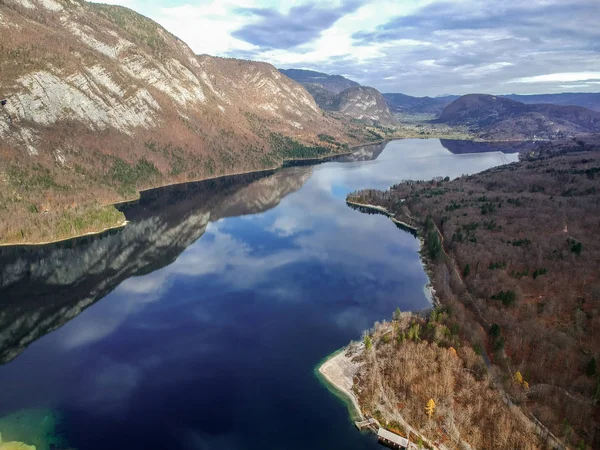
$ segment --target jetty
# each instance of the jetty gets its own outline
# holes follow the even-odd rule
[[[383,428],[379,428],[377,435],[379,443],[393,449],[400,450],[406,450],[409,446],[409,441],[408,439],[397,434],[387,430]]]
[[[371,431],[377,434],[379,429],[381,429],[381,427],[379,423],[376,419],[372,418],[368,418],[368,419],[361,421],[357,421],[355,422],[355,426],[361,431],[366,429]]]
[[[386,429],[382,427],[376,419],[372,418],[368,418],[364,420],[355,422],[355,426],[361,431],[366,430],[370,431],[377,435],[379,443],[395,450],[406,450],[410,448],[410,443],[409,439]]]

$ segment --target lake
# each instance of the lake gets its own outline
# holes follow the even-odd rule
[[[404,179],[424,179],[473,173],[518,159],[510,147],[436,140],[404,140],[358,149],[354,154],[331,162],[145,191],[138,202],[121,206],[131,223],[121,231],[50,246],[0,249],[0,432],[5,440],[20,440],[43,448],[91,450],[122,449],[379,449],[375,436],[356,432],[345,405],[316,378],[314,368],[326,355],[356,339],[375,322],[390,318],[394,310],[421,310],[429,307],[425,286],[428,281],[418,256],[419,241],[383,216],[363,214],[346,206],[345,196],[359,188],[386,188]]]

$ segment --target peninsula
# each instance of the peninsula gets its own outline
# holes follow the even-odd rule
[[[600,386],[597,350],[600,346],[598,306],[600,301],[598,214],[600,202],[600,146],[596,135],[580,139],[540,145],[520,156],[522,161],[455,179],[417,180],[403,181],[386,191],[364,190],[349,194],[348,202],[382,208],[391,216],[419,229],[422,244],[421,253],[436,295],[436,306],[429,312],[421,314],[395,312],[392,320],[379,323],[365,333],[362,348],[352,345],[321,368],[331,382],[356,397],[362,415],[373,417],[393,431],[406,434],[409,424],[419,436],[440,448],[538,448],[564,446],[580,448],[597,448],[598,407],[596,401]],[[425,414],[429,399],[436,404],[434,413]],[[333,376],[342,369],[345,377]]]

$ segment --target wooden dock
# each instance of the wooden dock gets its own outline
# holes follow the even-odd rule
[[[360,431],[367,430],[371,431],[378,436],[378,443],[395,450],[405,450],[409,447],[410,443],[408,439],[393,432],[389,431],[382,427],[376,419],[372,418],[368,418],[364,420],[355,422],[355,425]]]
[[[398,450],[403,450],[408,449],[409,443],[408,439],[395,433],[388,431],[383,428],[379,428],[377,435],[379,443],[393,449]]]
[[[368,418],[368,419],[361,421],[359,421],[355,422],[355,426],[361,431],[367,429],[377,434],[379,429],[380,429],[380,425],[378,421],[376,419],[372,418]]]

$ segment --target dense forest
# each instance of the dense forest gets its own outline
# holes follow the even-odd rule
[[[600,153],[597,146],[575,141],[555,146],[544,144],[522,156],[522,161],[453,180],[405,181],[385,191],[365,190],[350,194],[348,201],[385,207],[399,219],[418,227],[423,238],[422,252],[437,297],[446,312],[445,333],[458,336],[458,340],[433,342],[436,346],[470,347],[490,363],[489,372],[496,387],[508,393],[533,423],[540,422],[566,445],[583,449],[600,447],[599,409],[597,403],[600,392],[600,271]],[[391,365],[406,349],[400,345],[389,356]],[[462,407],[472,409],[472,404],[461,402]]]

